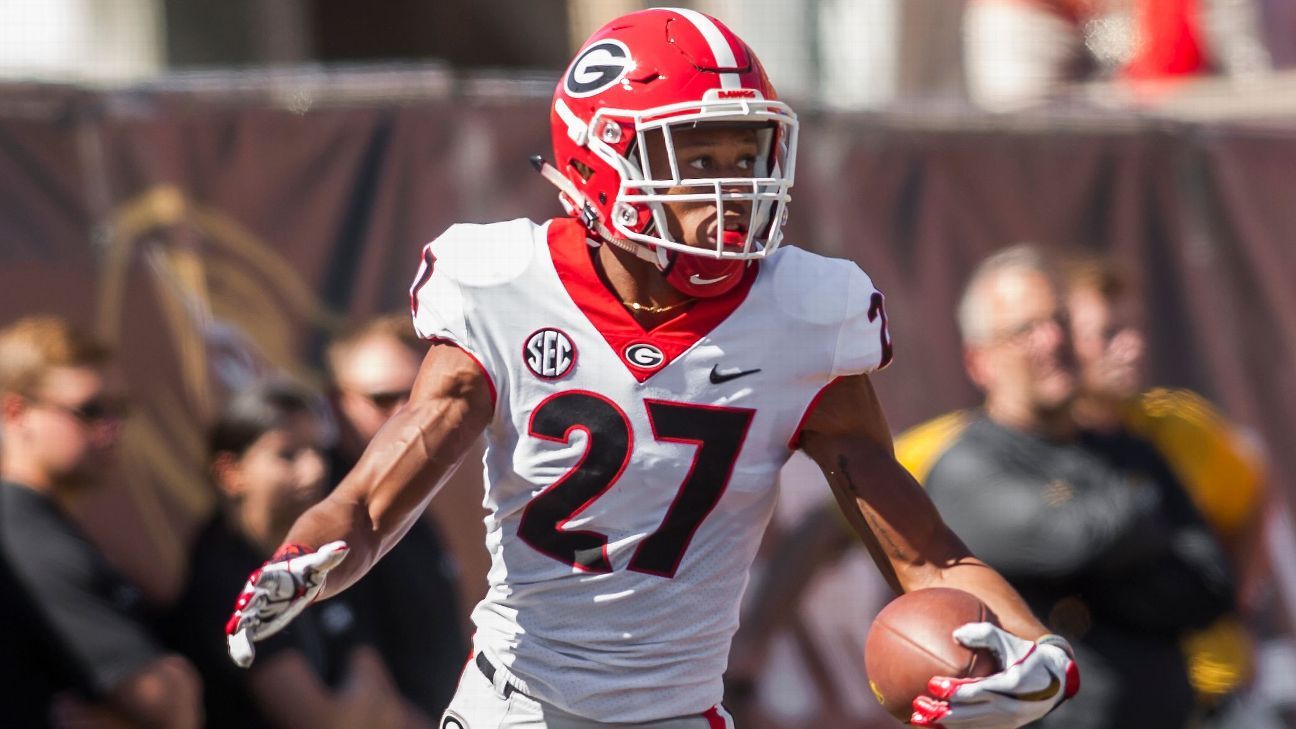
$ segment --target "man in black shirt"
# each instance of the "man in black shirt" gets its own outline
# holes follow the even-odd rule
[[[458,599],[457,569],[434,524],[425,514],[369,573],[339,598],[355,605],[360,619],[404,696],[431,717],[439,717],[453,695],[469,648]],[[392,413],[407,401],[426,346],[417,338],[407,314],[376,318],[334,340],[328,350],[328,363],[334,386],[333,400],[340,430],[338,442],[330,454],[333,478],[338,479],[350,472],[363,450]],[[420,580],[408,580],[409,574],[420,574]]]
[[[1233,589],[1227,559],[1164,461],[1150,444],[1123,433],[1101,434],[1079,430],[1069,412],[1077,381],[1070,340],[1051,268],[1036,250],[1020,245],[990,257],[973,274],[958,310],[969,376],[985,393],[984,410],[939,457],[926,480],[927,490],[947,522],[974,552],[1004,575],[1051,628],[1069,638],[1086,669],[1084,690],[1041,722],[1044,727],[1173,729],[1187,724],[1193,697],[1178,639],[1187,631],[1205,626],[1230,608]]]
[[[78,491],[93,487],[110,461],[122,420],[121,400],[112,393],[108,350],[54,317],[33,317],[14,323],[0,333],[0,421],[3,425],[0,455],[0,620],[7,636],[0,648],[0,725],[7,727],[45,727],[79,718],[151,727],[195,728],[201,724],[201,685],[192,667],[181,657],[164,652],[147,627],[140,593],[113,570],[70,519],[65,508]]]

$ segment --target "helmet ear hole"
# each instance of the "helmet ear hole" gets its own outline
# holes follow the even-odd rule
[[[594,173],[594,171],[591,167],[580,161],[572,158],[569,163],[574,170],[579,174],[583,182],[587,182]]]

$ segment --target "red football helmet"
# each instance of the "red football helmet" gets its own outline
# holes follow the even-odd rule
[[[778,248],[794,174],[797,127],[796,115],[777,96],[756,56],[746,44],[718,20],[692,10],[656,8],[632,13],[609,22],[588,39],[559,82],[552,104],[551,123],[556,164],[564,179],[549,175],[559,185],[565,209],[581,217],[596,236],[635,250],[667,271],[678,253],[693,254],[725,268],[770,255]],[[684,175],[676,161],[672,131],[701,123],[756,124],[763,151],[751,177],[697,178]],[[714,248],[696,248],[672,239],[666,225],[662,202],[713,200],[721,218],[725,205],[746,200],[751,210],[742,244],[718,235]],[[645,135],[658,129],[664,138],[671,169],[650,170]]]

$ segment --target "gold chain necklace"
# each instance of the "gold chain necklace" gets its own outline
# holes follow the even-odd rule
[[[696,298],[688,298],[675,303],[663,306],[646,305],[635,302],[622,300],[622,304],[636,313],[657,314],[664,313],[694,302]]]

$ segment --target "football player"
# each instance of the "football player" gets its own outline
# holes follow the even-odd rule
[[[345,589],[398,540],[484,430],[487,546],[492,558],[488,591],[475,610],[474,650],[442,727],[727,727],[721,680],[751,562],[775,502],[774,476],[795,448],[803,448],[826,473],[839,502],[893,587],[903,591],[937,585],[965,588],[991,605],[1004,629],[980,623],[960,634],[966,643],[997,651],[1005,671],[973,682],[934,677],[930,695],[915,700],[914,723],[951,727],[1014,727],[1038,718],[1076,691],[1079,677],[1065,640],[1048,633],[1001,577],[976,559],[942,523],[923,491],[894,460],[888,428],[867,374],[892,358],[882,296],[858,266],[780,245],[794,173],[798,125],[794,112],[778,98],[750,47],[716,19],[690,10],[651,8],[610,21],[586,42],[559,82],[550,113],[556,163],[533,162],[558,187],[568,218],[454,226],[426,247],[410,296],[419,335],[433,340],[407,405],[391,417],[341,486],[297,522],[277,556],[250,578],[227,625],[231,654],[241,664],[253,660],[253,642],[277,630],[311,602]]]

